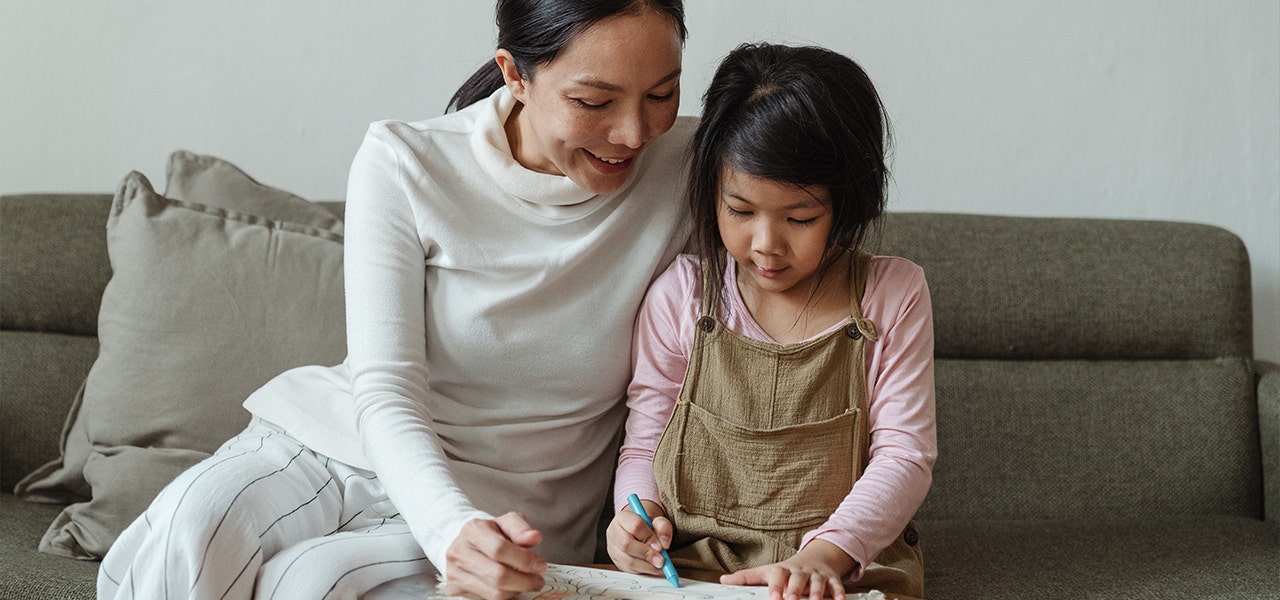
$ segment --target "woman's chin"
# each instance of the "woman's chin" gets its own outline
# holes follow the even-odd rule
[[[620,173],[609,175],[591,172],[574,174],[570,178],[580,187],[595,194],[608,194],[618,191],[626,181],[627,174],[625,171]]]

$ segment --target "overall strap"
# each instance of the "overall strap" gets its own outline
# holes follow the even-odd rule
[[[871,255],[861,251],[856,253],[851,262],[851,278],[852,292],[850,302],[850,313],[852,322],[847,331],[849,337],[854,337],[854,329],[861,336],[874,343],[878,340],[878,334],[874,325],[869,319],[865,318],[861,306],[861,299],[865,292],[866,283],[868,276]]]

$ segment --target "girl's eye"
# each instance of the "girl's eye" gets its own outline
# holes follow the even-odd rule
[[[817,216],[812,218],[804,219],[789,219],[790,222],[797,225],[805,226],[814,224],[817,220]]]
[[[651,94],[648,96],[651,100],[660,101],[658,102],[674,99],[675,95],[675,91],[674,90],[665,94]]]
[[[582,108],[589,109],[589,110],[600,109],[608,105],[610,103],[606,101],[602,103],[596,104],[591,103],[579,98],[573,98],[573,100],[576,104]]]
[[[724,205],[725,209],[730,215],[742,217],[751,214],[747,211],[740,211],[735,209],[727,204]]]

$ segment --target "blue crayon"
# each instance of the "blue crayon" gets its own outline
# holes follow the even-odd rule
[[[660,551],[664,561],[662,571],[667,580],[675,587],[680,587],[679,578],[675,568],[665,549]],[[633,493],[628,496],[628,502],[634,513],[638,514],[651,529],[654,529],[654,524],[644,509],[637,495]]]

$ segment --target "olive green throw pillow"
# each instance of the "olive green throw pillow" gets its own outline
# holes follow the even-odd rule
[[[41,551],[81,559],[101,558],[121,531],[146,508],[157,492],[182,471],[207,456],[246,425],[250,417],[240,404],[249,394],[278,373],[303,364],[337,364],[345,355],[341,223],[324,209],[285,192],[261,185],[225,161],[179,152],[171,158],[168,186],[182,201],[157,194],[143,174],[130,172],[118,188],[107,223],[107,250],[114,273],[103,294],[98,325],[99,353],[64,426],[62,456],[19,482],[15,494],[32,501],[69,503],[41,539]]]

